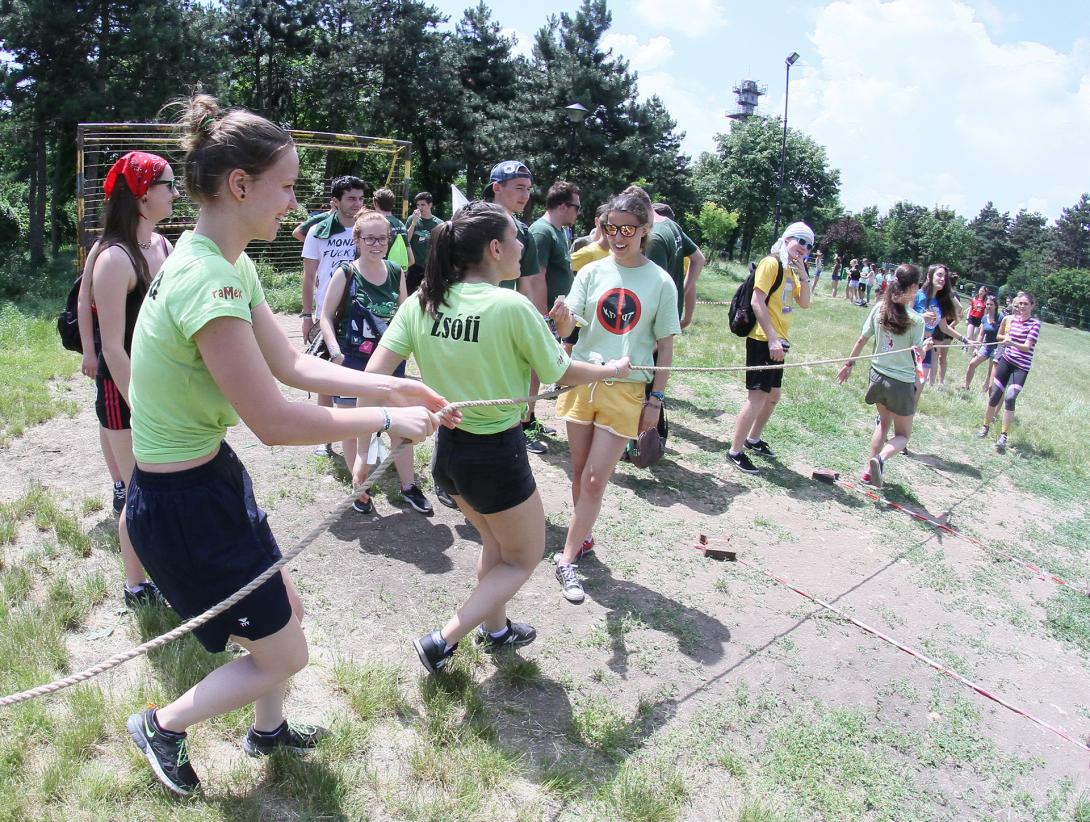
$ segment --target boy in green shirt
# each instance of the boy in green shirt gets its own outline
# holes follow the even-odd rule
[[[434,215],[432,211],[433,197],[430,192],[422,191],[414,198],[416,208],[410,218],[407,227],[407,240],[409,244],[409,265],[406,275],[406,287],[408,295],[414,293],[422,280],[427,257],[428,247],[431,232],[444,221]]]

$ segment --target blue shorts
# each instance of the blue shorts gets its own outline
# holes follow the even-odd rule
[[[198,615],[246,585],[282,556],[263,511],[256,504],[249,475],[225,441],[212,461],[189,470],[162,474],[135,469],[128,489],[126,525],[137,556],[173,608],[185,621]],[[276,633],[288,624],[292,611],[282,576],[278,573],[236,605],[193,632],[209,652],[223,651],[230,635],[256,640]]]
[[[365,371],[371,355],[356,354],[346,354],[341,366],[360,371]],[[357,397],[344,397],[334,396],[334,403],[341,407],[355,407],[357,404]],[[394,371],[393,376],[401,378],[405,377],[406,373],[406,362],[402,361]]]

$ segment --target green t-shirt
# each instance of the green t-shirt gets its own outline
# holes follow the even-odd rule
[[[416,223],[411,240],[411,248],[416,265],[423,267],[426,261],[430,236],[431,232],[444,221],[434,216],[430,218],[420,218]]]
[[[539,274],[540,267],[536,245],[528,226],[516,217],[513,217],[516,227],[517,237],[523,247],[520,259],[520,277]],[[513,290],[517,288],[517,279],[501,281],[501,287]]]
[[[239,417],[210,374],[193,338],[208,322],[219,317],[236,317],[251,323],[251,311],[266,300],[253,263],[244,252],[233,266],[224,258],[214,241],[186,230],[151,285],[136,323],[132,351],[130,389],[133,448],[136,459],[150,464],[191,460],[211,453],[222,440],[228,427],[238,424]]]
[[[449,289],[446,300],[436,317],[426,314],[415,296],[402,304],[379,344],[402,357],[414,356],[425,383],[450,401],[513,398],[528,395],[531,368],[538,374],[543,384],[554,383],[567,370],[570,360],[553,337],[545,321],[526,297],[485,283],[457,283]],[[464,409],[460,428],[475,434],[489,434],[507,430],[517,424],[528,409],[524,405]]]
[[[544,265],[547,289],[546,307],[551,307],[558,296],[567,294],[570,289],[573,277],[568,243],[563,230],[553,225],[542,216],[529,227],[538,253],[539,272]]]
[[[327,210],[327,211],[315,213],[302,222],[298,228],[303,235],[306,235],[310,228],[327,218],[335,212],[332,210]]]
[[[386,279],[382,284],[377,285],[367,280],[354,261],[347,264],[348,270],[348,279],[345,284],[347,290],[345,297],[352,296],[352,303],[347,305],[336,333],[338,343],[346,355],[369,354],[370,349],[360,352],[355,351],[353,347],[365,341],[366,337],[365,329],[358,327],[358,316],[352,311],[355,305],[367,310],[379,318],[389,322],[397,311],[403,270],[397,263],[385,259]]]
[[[611,255],[584,266],[575,278],[565,303],[589,323],[582,329],[572,353],[574,359],[586,362],[594,361],[593,354],[600,355],[603,362],[629,355],[634,370],[639,365],[653,365],[652,355],[656,341],[680,333],[681,329],[676,310],[676,288],[662,267],[650,262],[635,268],[619,267]],[[652,382],[654,372],[633,371],[625,381],[638,382]]]
[[[698,248],[694,241],[684,232],[676,222],[667,218],[654,222],[645,250],[645,256],[663,268],[671,277],[678,292],[677,310],[680,318],[684,307],[684,259],[694,253]]]
[[[861,336],[868,339],[875,337],[874,353],[878,353],[903,349],[923,345],[925,322],[921,315],[912,310],[906,310],[911,323],[904,334],[894,335],[880,323],[880,315],[883,302],[880,301],[870,312],[861,329]],[[914,358],[910,350],[899,354],[877,358],[870,361],[872,367],[878,372],[891,379],[915,385],[916,373]]]

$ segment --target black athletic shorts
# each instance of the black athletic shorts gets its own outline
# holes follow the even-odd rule
[[[782,384],[783,374],[782,368],[757,371],[747,371],[745,380],[747,390],[759,390],[770,393],[773,388],[780,388]],[[765,365],[781,365],[770,358],[768,342],[746,337],[746,367]]]
[[[425,271],[424,266],[418,263],[414,263],[408,267],[405,277],[406,287],[406,293],[411,296],[419,287],[423,280]]]
[[[127,527],[136,555],[170,604],[185,621],[232,595],[280,558],[281,553],[269,527],[265,513],[256,504],[249,474],[225,441],[212,461],[193,469],[165,474],[134,470],[127,497]],[[255,640],[277,633],[289,622],[292,612],[282,576],[278,573],[233,607],[193,632],[209,652],[223,651],[230,635]]]
[[[461,496],[477,513],[494,514],[513,508],[530,498],[537,488],[526,451],[526,437],[520,424],[506,431],[493,434],[476,434],[457,429],[439,428],[432,466],[433,478],[437,487],[452,495]]]
[[[103,374],[100,358],[100,365],[96,375],[96,398],[95,407],[97,416],[101,425],[108,430],[127,430],[131,428],[130,410],[114,381],[110,377]]]

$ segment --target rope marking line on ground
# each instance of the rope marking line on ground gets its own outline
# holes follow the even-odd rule
[[[1039,578],[1061,586],[1069,587],[1075,590],[1075,586],[1060,576],[1029,561],[987,544],[978,538],[961,532],[949,525],[927,516],[886,498],[874,491],[860,487],[846,480],[836,479],[836,484],[860,492],[869,499],[883,504],[895,510],[905,513],[914,518],[963,540],[996,556],[1000,556],[1023,567]]]
[[[835,606],[803,590],[781,577],[738,557],[737,563],[772,579],[783,586],[857,626],[863,630],[906,653],[922,661],[931,667],[965,685],[990,700],[1027,719],[1076,746],[1084,752],[1090,753],[1090,746],[1071,735],[1066,731],[1043,720],[1010,702],[1002,696],[991,692],[945,665],[847,613]]]

